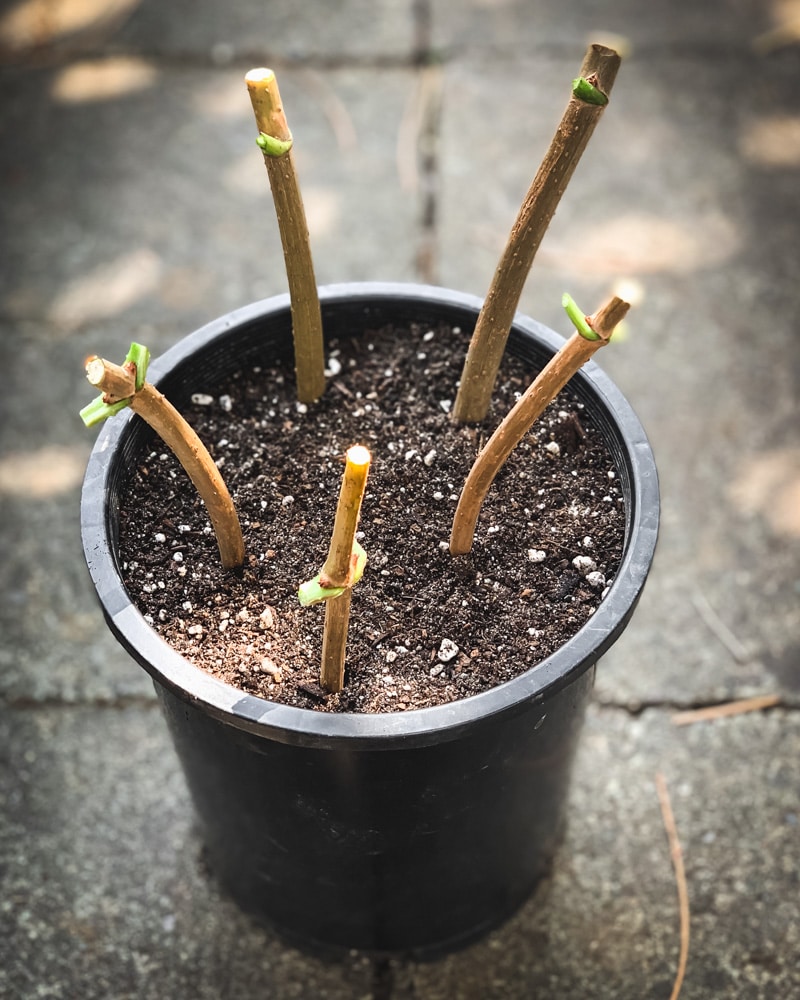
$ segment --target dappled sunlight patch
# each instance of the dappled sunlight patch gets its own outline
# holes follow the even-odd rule
[[[13,496],[22,498],[43,499],[61,494],[76,487],[82,481],[88,456],[88,449],[84,446],[78,447],[47,445],[35,451],[25,452],[12,452],[0,457],[0,495]]]
[[[541,246],[540,259],[552,265],[568,266],[593,275],[616,275],[621,272],[631,276],[660,273],[690,273],[725,263],[737,253],[742,243],[740,232],[732,220],[718,212],[710,212],[687,221],[679,221],[645,213],[632,213],[585,227],[553,246]]]
[[[145,60],[134,57],[112,57],[104,59],[88,60],[76,62],[62,70],[55,78],[51,92],[53,98],[57,103],[73,104],[108,100],[144,90],[154,85],[158,74],[155,67]]]
[[[0,17],[0,45],[13,51],[23,51],[27,49],[54,43],[71,34],[91,28],[101,28],[113,23],[134,9],[141,0],[20,0]]]
[[[771,450],[746,458],[731,486],[730,493],[733,504],[742,514],[762,516],[776,535],[800,539],[800,448],[784,448]]]
[[[89,322],[116,316],[157,290],[162,270],[161,259],[149,248],[139,248],[117,258],[69,281],[57,295],[48,311],[48,319],[67,330],[75,329]]]
[[[209,270],[196,266],[194,267],[174,267],[165,272],[159,286],[159,299],[165,307],[178,312],[207,307],[211,304],[217,276]]]
[[[642,305],[646,297],[646,289],[644,284],[640,281],[634,278],[624,277],[619,277],[613,282],[612,286],[611,293],[629,303],[633,309]]]
[[[772,51],[800,42],[800,0],[773,0],[769,5],[769,12],[772,26],[754,39],[754,48],[757,53],[764,55]]]
[[[800,116],[782,115],[762,118],[751,122],[744,128],[739,137],[739,148],[744,159],[758,166],[772,168],[793,168],[800,167]]]
[[[265,212],[269,207],[269,183],[263,161],[263,157],[255,155],[251,150],[244,155],[230,160],[229,164],[223,171],[221,177],[224,189],[235,195],[244,195],[250,197],[257,197],[262,196],[264,200]],[[253,142],[253,148],[257,150]]]
[[[247,100],[242,100],[245,92],[240,74],[212,74],[208,83],[199,85],[193,92],[191,99],[193,110],[200,116],[216,121],[226,120],[249,119],[251,111]],[[257,133],[253,133],[253,142]]]
[[[303,197],[309,231],[312,237],[323,237],[331,235],[338,225],[340,217],[340,198],[332,188],[305,185]]]

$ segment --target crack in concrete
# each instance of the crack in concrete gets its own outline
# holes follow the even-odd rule
[[[658,711],[681,712],[715,708],[726,705],[739,699],[737,697],[725,698],[684,700],[676,699],[658,699],[621,701],[593,699],[592,705],[600,710],[621,711],[634,718],[638,717],[648,711]],[[768,712],[776,710],[793,711],[800,710],[800,701],[796,702],[782,694],[780,703],[770,707],[758,710],[762,712]]]
[[[439,193],[439,150],[443,87],[443,71],[432,41],[432,9],[430,0],[415,0],[412,10],[414,28],[413,61],[417,68],[418,82],[414,114],[415,128],[416,185],[419,201],[419,229],[415,259],[415,269],[420,280],[429,284],[439,284],[439,265],[437,248]]]
[[[235,70],[246,71],[254,66],[267,65],[276,70],[311,69],[321,70],[356,69],[400,69],[418,66],[442,59],[442,53],[431,48],[428,35],[419,33],[416,17],[413,23],[413,41],[407,53],[343,54],[312,53],[291,55],[269,51],[265,49],[230,46],[220,50],[194,51],[115,43],[100,47],[89,45],[59,45],[16,53],[1,53],[0,67],[4,69],[57,69],[76,61],[113,58],[135,58],[150,62],[162,69],[184,70],[201,69],[222,71]],[[422,39],[424,47],[419,46]]]

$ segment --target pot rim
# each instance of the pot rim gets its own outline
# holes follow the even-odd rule
[[[152,675],[153,679],[220,720],[242,730],[280,742],[320,747],[347,744],[379,749],[395,746],[421,746],[453,739],[477,720],[522,710],[526,705],[539,703],[592,665],[619,637],[631,617],[650,569],[658,535],[659,491],[654,457],[643,427],[624,395],[595,362],[589,361],[575,376],[613,419],[616,434],[623,445],[632,488],[628,502],[626,540],[621,563],[609,591],[589,621],[559,649],[517,677],[487,691],[444,705],[386,714],[327,713],[275,703],[232,687],[190,663],[152,629],[126,593],[110,530],[108,502],[111,457],[127,434],[134,414],[129,410],[103,426],[91,451],[81,496],[81,525],[85,559],[109,627],[122,646]],[[359,300],[380,304],[397,298],[437,308],[450,307],[477,316],[483,301],[478,297],[434,286],[406,283],[363,282],[322,286],[319,290],[323,311]],[[149,379],[156,385],[187,353],[201,349],[235,327],[291,308],[288,294],[279,295],[237,309],[188,335],[150,364]],[[564,341],[561,336],[526,316],[517,313],[513,326],[554,353]]]

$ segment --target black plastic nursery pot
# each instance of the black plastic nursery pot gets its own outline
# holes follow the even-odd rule
[[[642,427],[625,398],[601,369],[591,362],[570,383],[601,432],[616,462],[627,514],[623,559],[611,588],[586,627],[546,659],[494,689],[445,706],[379,715],[325,713],[282,705],[248,695],[211,677],[178,654],[148,625],[125,590],[118,553],[118,501],[150,430],[132,413],[106,422],[88,464],[82,499],[82,533],[87,563],[109,626],[120,643],[151,675],[193,798],[212,867],[238,902],[296,944],[329,952],[355,948],[377,953],[431,957],[468,944],[509,917],[527,898],[550,865],[564,825],[569,776],[598,659],[619,637],[632,615],[652,563],[658,530],[659,496],[655,462]],[[289,297],[281,296],[235,311],[188,336],[152,364],[148,376],[180,409],[197,386],[250,364],[264,364],[292,356]],[[468,330],[476,324],[480,300],[442,289],[412,285],[355,284],[320,289],[326,336],[354,335],[389,324],[446,322]],[[539,368],[564,343],[561,337],[527,318],[517,317],[507,348]]]

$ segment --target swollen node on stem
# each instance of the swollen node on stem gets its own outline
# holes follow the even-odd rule
[[[570,99],[548,150],[521,206],[494,274],[469,345],[452,414],[453,420],[458,423],[478,422],[486,417],[497,374],[524,285],[538,249],[560,201],[605,107],[621,61],[617,52],[602,45],[591,45],[584,58],[579,77],[573,83]]]
[[[328,556],[320,572],[312,579],[299,586],[298,597],[302,606],[325,602],[326,607],[320,676],[320,682],[323,688],[334,693],[341,691],[343,686],[346,646],[352,589],[361,578],[367,560],[366,553],[355,539],[371,458],[369,451],[364,446],[356,445],[349,449],[345,457],[345,466],[335,516]]]
[[[472,547],[476,525],[484,499],[498,472],[513,450],[566,383],[597,350],[609,342],[615,327],[627,313],[629,304],[615,296],[591,317],[584,316],[569,295],[561,301],[577,328],[575,333],[543,369],[506,416],[477,456],[466,480],[458,501],[450,536],[450,551],[453,556],[467,554]]]
[[[80,412],[86,426],[91,426],[129,406],[150,425],[175,454],[206,505],[216,535],[223,567],[228,570],[240,567],[244,560],[244,545],[239,519],[227,488],[215,463],[195,432],[181,415],[154,386],[145,380],[150,354],[144,346],[133,343],[123,366],[95,357],[86,364],[87,380],[103,394]]]
[[[304,403],[312,403],[322,395],[325,389],[324,347],[321,314],[305,212],[292,154],[293,140],[285,115],[275,74],[270,68],[259,68],[248,71],[245,78],[258,130],[256,142],[264,155],[283,248],[291,305],[298,400]]]

